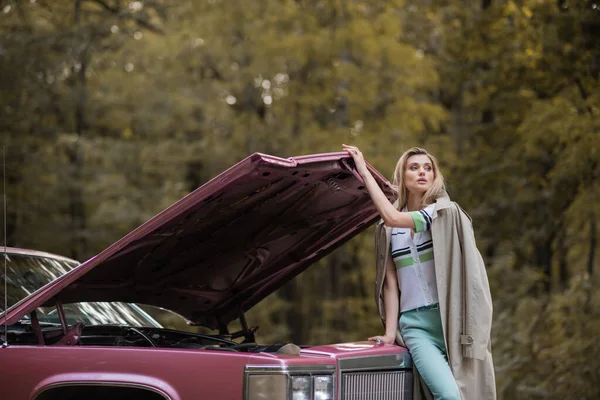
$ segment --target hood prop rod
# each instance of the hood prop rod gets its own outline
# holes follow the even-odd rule
[[[255,333],[257,328],[255,327],[249,328],[249,327],[246,320],[244,312],[240,309],[239,310],[239,319],[242,326],[242,330],[244,338],[245,338],[243,342],[244,343],[255,343],[255,337],[254,333]]]
[[[31,324],[35,333],[37,340],[39,345],[45,345],[45,341],[36,310],[33,310],[30,315],[31,319]]]
[[[68,327],[67,322],[62,303],[61,301],[57,299],[55,304],[63,332],[64,335],[67,335],[68,329]]]

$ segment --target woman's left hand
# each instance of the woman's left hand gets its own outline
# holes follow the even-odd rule
[[[357,171],[363,176],[368,171],[364,157],[360,150],[357,147],[343,144],[343,150],[349,153],[349,154],[353,159],[355,163]]]
[[[377,336],[369,337],[368,340],[371,341],[375,341],[377,345],[378,344],[394,344],[395,342],[395,336],[389,335],[391,336],[383,335],[379,335]]]

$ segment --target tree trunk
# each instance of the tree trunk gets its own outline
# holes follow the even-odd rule
[[[298,279],[294,279],[289,282],[280,290],[281,296],[285,301],[287,306],[289,307],[284,319],[286,325],[290,333],[289,340],[294,343],[303,343],[304,341],[303,333],[301,328],[302,314],[299,308],[300,308],[298,284]]]
[[[544,240],[540,241],[535,244],[533,255],[533,261],[535,265],[541,268],[545,276],[544,288],[546,292],[550,292],[552,285],[552,266],[553,252],[552,248],[553,238],[547,238]]]
[[[597,226],[595,213],[591,215],[590,222],[590,249],[588,257],[587,268],[588,273],[591,277],[593,275],[595,263],[595,255],[597,243]]]
[[[561,229],[559,236],[557,240],[558,254],[559,278],[559,284],[563,289],[567,287],[569,276],[568,272],[567,257],[567,253],[566,238],[564,233],[564,229]]]

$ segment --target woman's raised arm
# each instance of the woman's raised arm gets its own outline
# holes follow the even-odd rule
[[[400,212],[390,203],[370,172],[367,167],[363,155],[357,147],[343,144],[343,150],[347,151],[354,160],[357,170],[364,180],[367,189],[371,198],[386,226],[390,227],[405,228],[415,228],[415,222],[408,212]]]

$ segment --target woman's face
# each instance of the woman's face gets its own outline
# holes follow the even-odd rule
[[[419,155],[414,155],[408,158],[404,176],[404,183],[408,191],[412,193],[424,194],[432,185],[435,177],[432,163],[428,156],[423,154],[417,154]]]

